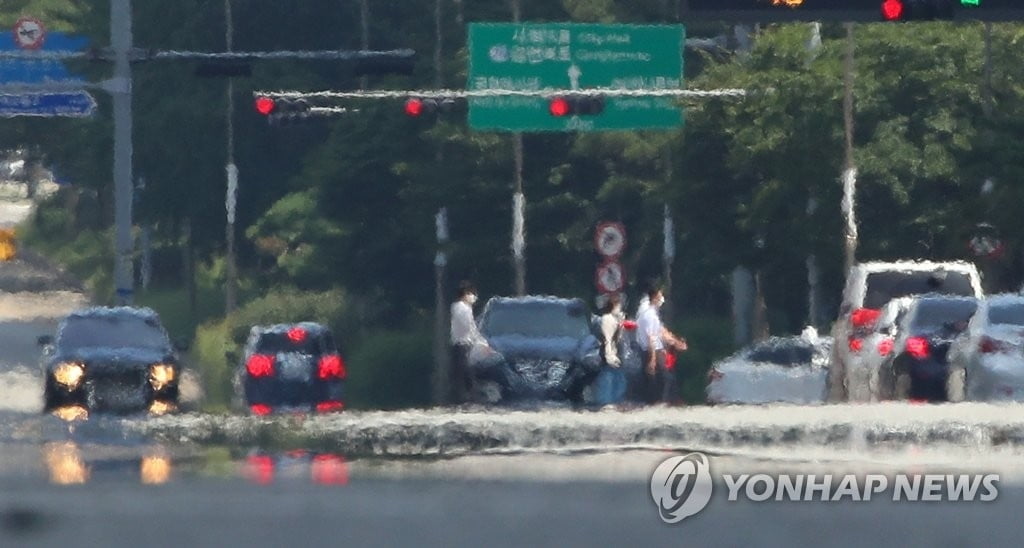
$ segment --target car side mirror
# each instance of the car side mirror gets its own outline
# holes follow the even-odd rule
[[[37,346],[44,347],[53,344],[53,337],[49,335],[42,335],[37,338]]]

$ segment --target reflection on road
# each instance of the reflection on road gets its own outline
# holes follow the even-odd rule
[[[339,486],[347,485],[349,480],[348,464],[343,456],[335,454],[315,453],[299,450],[276,455],[263,452],[252,453],[246,458],[245,475],[251,482],[262,485],[268,485],[279,479],[293,480],[306,479],[316,484]]]

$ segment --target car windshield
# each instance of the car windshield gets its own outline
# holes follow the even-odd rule
[[[975,296],[970,276],[966,273],[950,271],[928,272],[889,271],[872,273],[867,276],[866,285],[866,291],[863,308],[880,309],[891,300],[895,298],[932,293],[961,296]]]
[[[480,330],[485,336],[520,335],[528,337],[569,337],[578,339],[586,336],[589,331],[585,308],[581,305],[576,305],[557,302],[531,302],[527,303],[494,303],[484,316]]]
[[[61,331],[58,346],[65,349],[109,347],[114,348],[137,348],[168,349],[170,345],[166,333],[155,319],[149,319],[132,315],[110,315],[106,316],[70,317],[65,323]]]
[[[760,363],[767,363],[786,366],[797,366],[807,364],[813,360],[814,352],[813,347],[802,345],[798,345],[783,343],[771,343],[754,347],[748,355],[748,359],[753,362]]]
[[[917,305],[911,327],[917,331],[926,330],[935,330],[943,328],[954,328],[959,331],[963,328],[973,315],[977,307],[977,302],[972,300],[956,300],[930,299],[921,301]]]
[[[263,354],[275,354],[285,352],[296,352],[306,354],[320,354],[327,346],[319,337],[308,333],[302,338],[297,338],[297,341],[291,339],[287,332],[266,332],[261,335],[256,346],[256,352]]]
[[[1024,303],[1019,302],[994,305],[990,306],[988,313],[989,323],[996,324],[1024,326]]]

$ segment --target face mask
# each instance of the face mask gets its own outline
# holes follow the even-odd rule
[[[466,297],[466,302],[471,305],[475,304],[477,301],[477,297],[475,294],[471,294]]]

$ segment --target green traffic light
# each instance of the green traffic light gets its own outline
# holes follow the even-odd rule
[[[979,6],[981,1],[982,0],[961,0],[961,5],[966,6]]]

